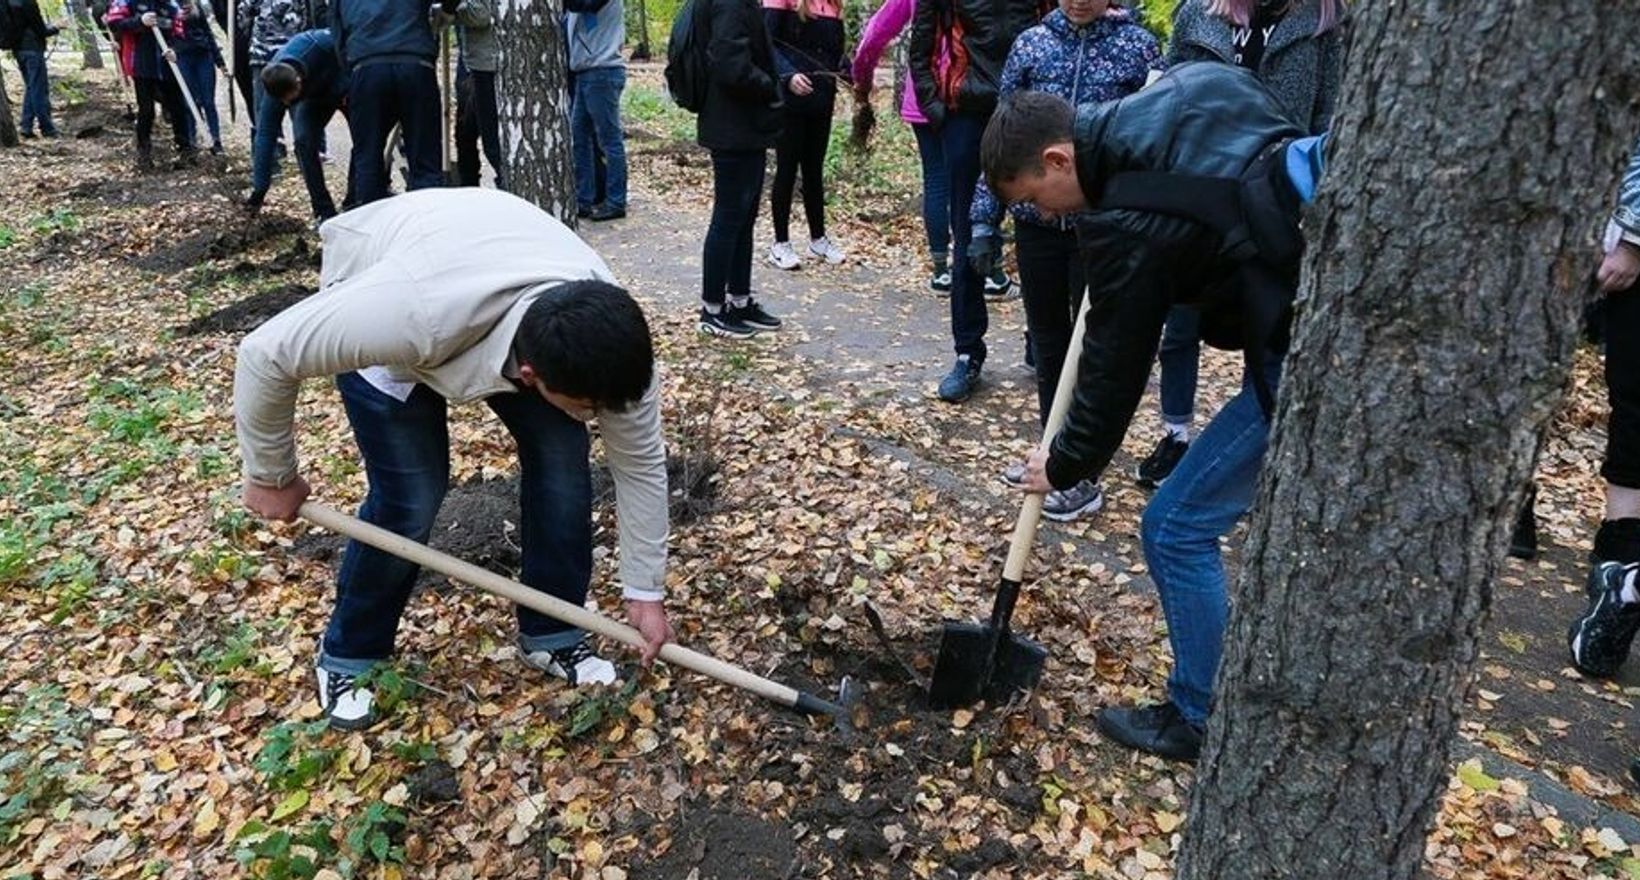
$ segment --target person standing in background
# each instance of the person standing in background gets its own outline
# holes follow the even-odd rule
[[[456,85],[457,117],[454,135],[459,186],[480,186],[480,146],[494,173],[496,189],[505,189],[505,176],[499,140],[498,110],[495,84],[498,58],[491,0],[464,0],[457,10],[455,19],[459,56]]]
[[[210,150],[213,155],[221,155],[223,151],[219,118],[216,102],[216,70],[226,70],[226,63],[210,26],[209,7],[202,9],[196,0],[184,0],[181,7],[184,20],[183,36],[175,42],[178,66],[182,73],[187,89],[206,120],[212,144]],[[195,117],[190,112],[187,119],[190,140],[197,144],[200,138]]]
[[[775,239],[766,260],[781,270],[797,270],[802,262],[789,240],[790,215],[797,178],[801,172],[803,202],[809,233],[808,255],[831,264],[842,263],[846,256],[825,234],[824,164],[830,141],[839,75],[845,70],[844,43],[846,37],[838,0],[763,0],[765,20],[772,39],[784,103],[782,135],[776,145],[776,172],[771,192],[771,217]]]
[[[597,222],[624,218],[627,206],[627,165],[619,105],[626,80],[626,66],[620,52],[625,36],[623,0],[566,0],[566,29],[573,93],[571,122],[578,215]],[[603,164],[602,198],[599,202],[598,167]]]
[[[10,4],[10,14],[16,42],[12,53],[23,78],[24,90],[19,123],[19,136],[26,138],[36,137],[35,128],[38,123],[39,136],[56,139],[59,133],[51,117],[50,88],[45,58],[47,39],[58,34],[59,28],[44,21],[37,0],[0,0]]]

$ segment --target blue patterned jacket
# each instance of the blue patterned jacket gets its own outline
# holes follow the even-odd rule
[[[1612,219],[1621,228],[1625,239],[1640,243],[1640,144],[1637,144],[1635,152],[1624,175],[1619,194],[1617,208]]]
[[[1004,98],[1017,91],[1040,91],[1060,96],[1074,104],[1099,103],[1114,100],[1138,91],[1144,84],[1150,70],[1164,67],[1157,39],[1139,23],[1131,10],[1113,6],[1104,16],[1080,27],[1073,25],[1061,10],[1055,8],[1036,26],[1024,31],[1012,46],[1000,78],[999,93]],[[976,189],[969,217],[975,225],[974,235],[992,234],[1003,219],[1003,205],[981,179]],[[1033,206],[1019,205],[1011,209],[1017,221],[1045,225]],[[1050,224],[1067,229],[1063,221]]]

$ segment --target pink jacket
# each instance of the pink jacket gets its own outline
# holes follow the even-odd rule
[[[916,0],[886,0],[866,24],[855,51],[852,69],[854,83],[871,82],[876,68],[886,47],[901,34],[912,18]],[[927,121],[917,102],[914,89],[907,83],[903,91],[900,114],[905,121],[912,124],[923,124]],[[942,45],[938,53],[939,63],[943,68],[947,53]]]

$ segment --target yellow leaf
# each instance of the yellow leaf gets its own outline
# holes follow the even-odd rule
[[[154,754],[153,760],[154,766],[157,771],[163,773],[168,773],[176,769],[178,765],[175,757],[169,751],[160,751]]]
[[[301,810],[308,804],[311,795],[305,790],[297,790],[286,797],[276,806],[269,821],[277,822]]]
[[[1477,792],[1486,792],[1496,790],[1499,786],[1499,782],[1485,773],[1482,769],[1479,762],[1471,760],[1459,765],[1457,773],[1460,782]]]
[[[193,834],[196,839],[203,839],[213,834],[220,824],[220,817],[216,810],[214,799],[206,798],[195,818],[193,829]]]
[[[1177,829],[1182,823],[1183,817],[1177,814],[1164,811],[1154,811],[1153,816],[1154,820],[1159,830],[1163,833],[1171,833]]]
[[[965,709],[958,709],[954,711],[952,718],[952,727],[959,730],[966,728],[973,721],[974,715],[972,711]]]

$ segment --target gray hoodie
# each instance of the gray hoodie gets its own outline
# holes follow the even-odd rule
[[[625,39],[623,0],[566,0],[566,31],[569,43],[569,71],[577,72],[601,68],[625,66],[620,52]]]
[[[494,32],[492,0],[463,0],[456,14],[457,32],[462,60],[468,70],[494,72],[498,70],[498,50]]]

